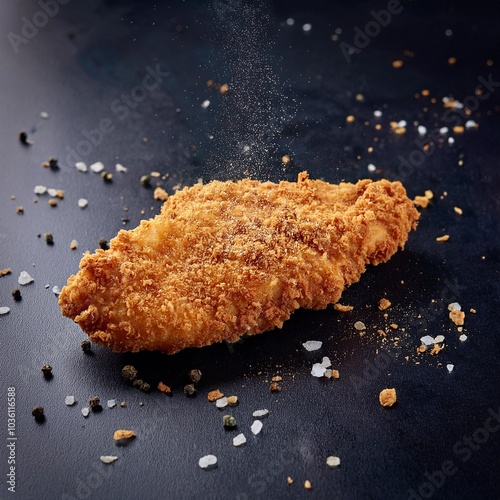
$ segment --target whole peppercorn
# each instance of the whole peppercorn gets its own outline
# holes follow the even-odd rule
[[[196,390],[193,384],[187,384],[184,388],[184,394],[189,397],[189,396],[193,396],[196,392]]]
[[[102,407],[100,404],[100,399],[98,396],[94,396],[89,399],[88,403],[93,412],[101,411]]]
[[[136,368],[134,366],[130,365],[125,365],[122,369],[121,373],[123,378],[131,382],[137,377],[138,372]]]
[[[29,145],[28,137],[27,132],[23,131],[19,133],[19,139],[21,143],[25,145]]]
[[[105,171],[104,171],[102,172],[101,173],[101,178],[106,182],[111,182],[113,177],[113,174],[109,172]]]
[[[141,379],[135,378],[132,383],[133,386],[139,388],[144,384],[144,381]]]
[[[109,248],[109,246],[107,240],[103,238],[100,238],[98,242],[100,248],[104,250],[108,250]]]
[[[36,421],[40,422],[44,420],[44,408],[41,406],[35,406],[32,411],[32,414]]]
[[[140,179],[140,183],[145,187],[149,187],[151,184],[151,180],[149,176],[145,175],[143,175]]]
[[[47,244],[49,245],[53,245],[54,243],[54,239],[52,233],[45,233],[44,236],[44,238]]]
[[[44,364],[41,368],[41,370],[46,378],[50,378],[52,375],[52,366],[48,364]]]
[[[232,428],[236,427],[236,419],[231,415],[224,415],[223,418],[223,426],[227,428]]]
[[[81,349],[86,353],[90,352],[91,350],[91,343],[89,340],[85,340],[81,342]]]
[[[140,391],[141,390],[144,392],[149,392],[151,388],[150,384],[146,382],[143,382],[140,387]]]
[[[199,382],[201,379],[202,375],[201,371],[197,369],[192,369],[188,374],[188,376],[191,381],[195,383]]]
[[[16,289],[11,292],[14,300],[16,301],[20,301],[22,298],[21,293],[19,289]]]

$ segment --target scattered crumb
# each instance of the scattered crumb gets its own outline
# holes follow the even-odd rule
[[[70,243],[70,248],[71,250],[75,250],[77,248],[78,244],[78,242],[76,240],[72,240]]]
[[[364,323],[360,321],[356,321],[358,322],[355,322],[354,327],[356,330],[361,331],[366,329],[366,327]]]
[[[462,134],[464,131],[464,126],[458,125],[453,127],[453,132],[457,134]]]
[[[426,190],[425,193],[424,192],[426,198],[430,200],[434,197],[434,195],[432,191],[433,190]]]
[[[378,305],[379,310],[384,310],[388,309],[391,305],[391,303],[388,299],[384,298],[381,298]]]
[[[449,240],[450,236],[447,234],[436,238],[436,241],[439,242],[445,242]]]
[[[294,480],[289,475],[287,478],[287,484],[289,484],[289,485],[293,484]]]
[[[136,437],[135,432],[131,430],[118,430],[114,432],[113,439],[116,440],[120,440],[125,439],[123,440],[132,439]]]
[[[349,123],[353,123],[355,121],[355,117],[352,115],[348,115],[346,118],[346,122]]]
[[[304,487],[306,490],[310,490],[312,489],[312,485],[310,481],[308,480],[307,479],[304,483]]]
[[[224,395],[219,389],[215,389],[217,390],[210,391],[207,396],[208,401],[213,402],[223,397]]]
[[[227,404],[231,406],[237,405],[238,403],[238,397],[233,395],[234,396],[231,396],[227,397]]]
[[[1,269],[0,272],[0,277],[3,276],[10,274],[11,274],[12,271],[11,268],[4,268],[6,269]]]
[[[171,388],[162,382],[160,381],[157,387],[159,391],[164,393],[168,395],[172,395],[172,391]]]
[[[380,392],[379,397],[380,404],[385,407],[389,407],[393,406],[396,402],[397,399],[396,394],[396,390],[393,388],[390,389],[386,388]]]
[[[345,305],[338,303],[337,303],[333,306],[336,311],[343,312],[348,312],[352,311],[354,307],[349,305]]]
[[[462,209],[458,207],[454,207],[455,214],[456,212],[458,215],[462,215],[463,214],[463,210]]]
[[[283,380],[281,376],[275,376],[271,378],[272,382],[279,382]]]
[[[156,187],[153,195],[155,200],[167,201],[169,195],[168,194],[164,189],[160,187]]]
[[[334,369],[332,371],[332,377],[335,379],[339,379],[340,375],[338,370]]]
[[[440,351],[444,349],[444,344],[443,346],[439,346],[439,344],[435,343],[431,351],[430,352],[431,355],[437,355]]]
[[[473,308],[470,309],[470,313],[476,314],[474,313],[478,312]]]
[[[416,195],[413,201],[415,205],[421,207],[421,208],[425,208],[428,206],[429,202],[429,198],[428,198],[425,196]]]
[[[288,155],[283,155],[281,159],[283,165],[285,165],[289,163],[290,163],[291,159],[292,158]]]
[[[278,384],[273,382],[270,386],[269,388],[271,392],[278,392],[282,389],[281,388]]]
[[[464,323],[465,313],[462,311],[456,309],[452,309],[449,314],[449,318],[453,321],[454,324],[458,326],[462,326]]]

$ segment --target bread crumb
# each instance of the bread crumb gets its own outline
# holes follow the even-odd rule
[[[312,489],[312,485],[310,481],[308,480],[307,479],[304,483],[304,488],[308,490],[311,490]]]
[[[157,200],[165,201],[167,200],[169,196],[167,192],[162,188],[160,187],[156,187],[154,191],[154,199]]]
[[[470,309],[470,313],[476,314],[474,313],[478,312],[473,308]]]
[[[131,439],[135,437],[136,436],[134,431],[130,430],[125,430],[121,429],[114,432],[113,439],[116,440],[127,439]]]
[[[346,122],[349,123],[353,123],[355,121],[355,117],[352,115],[350,115],[346,117]]]
[[[287,484],[289,484],[289,485],[293,484],[294,480],[289,475],[287,478]]]
[[[425,208],[428,206],[429,202],[429,198],[428,198],[425,196],[416,195],[413,201],[415,205],[421,207],[421,208]]]
[[[392,61],[392,67],[396,69],[403,67],[404,63],[404,61],[399,59],[400,60],[396,60]]]
[[[4,276],[10,274],[11,272],[11,268],[4,268],[6,269],[1,269],[0,272],[0,276]]]
[[[456,213],[460,215],[464,214],[463,213],[463,210],[462,209],[458,207],[454,207],[455,214]]]
[[[172,391],[171,388],[162,382],[160,381],[157,387],[159,391],[164,393],[168,395],[172,395]]]
[[[283,380],[281,376],[275,376],[271,378],[272,382],[279,382]]]
[[[217,390],[210,391],[207,396],[208,401],[213,402],[223,397],[224,395],[219,389],[215,389]]]
[[[464,128],[463,126],[458,125],[453,127],[453,132],[457,134],[459,134],[463,133],[465,129]]]
[[[430,352],[431,355],[437,355],[440,351],[444,349],[444,345],[442,346],[437,345],[439,344],[434,344],[434,345],[431,351]]]
[[[228,92],[229,90],[229,85],[226,83],[221,85],[219,91],[222,94],[224,94]]]
[[[447,234],[436,238],[436,241],[439,242],[445,242],[449,240],[450,236]]]
[[[426,350],[427,349],[425,345],[423,344],[421,345],[417,348],[417,353],[424,353]]]
[[[336,311],[343,312],[348,312],[352,311],[354,307],[349,305],[345,305],[338,303],[337,303],[333,306]]]
[[[234,396],[231,396],[227,397],[227,401],[228,405],[234,406],[235,405],[238,403],[238,397],[233,395]]]
[[[388,299],[384,298],[381,298],[378,305],[379,310],[384,310],[388,309],[391,305],[391,303]]]
[[[381,405],[385,407],[389,407],[393,406],[396,402],[397,398],[396,395],[396,391],[394,388],[388,389],[390,388],[385,388],[387,389],[382,390],[379,395],[379,401]]]
[[[426,190],[425,193],[425,197],[430,200],[434,197],[434,195],[432,191],[433,190]]]
[[[338,380],[340,376],[339,371],[335,369],[333,369],[332,372],[332,376],[333,378]]]
[[[271,392],[278,392],[282,389],[281,388],[278,384],[273,382],[270,386],[269,389]]]
[[[449,318],[453,321],[454,324],[458,326],[462,326],[464,323],[465,313],[462,311],[454,309],[455,310],[451,310],[449,314]]]

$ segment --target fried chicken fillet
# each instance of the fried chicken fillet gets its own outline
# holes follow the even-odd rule
[[[367,264],[377,265],[388,260],[407,240],[409,231],[416,226],[419,215],[400,182],[362,180],[354,184],[343,183],[334,185],[318,180],[310,180],[306,172],[301,172],[297,182],[263,183],[248,179],[235,182],[212,182],[183,189],[167,199],[158,215],[129,231],[122,230],[111,242],[108,250],[98,249],[94,254],[86,253],[81,260],[79,272],[69,278],[60,295],[59,302],[63,315],[73,319],[96,343],[108,346],[115,351],[157,350],[172,354],[186,347],[200,347],[222,341],[235,342],[244,334],[252,335],[279,327],[299,307],[320,309],[338,301],[344,288],[359,279]]]

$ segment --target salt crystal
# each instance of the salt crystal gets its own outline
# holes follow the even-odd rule
[[[435,343],[435,339],[432,337],[428,335],[421,337],[420,340],[422,343],[423,344],[427,346],[433,345]]]
[[[382,116],[382,111],[380,110],[375,110],[373,114],[374,114],[374,116],[378,118]]]
[[[325,369],[330,367],[331,366],[331,362],[329,358],[330,357],[323,357],[321,364],[321,366],[325,368]]]
[[[48,119],[49,117],[49,116],[48,112],[44,111],[43,110],[40,114],[40,117],[44,119]]]
[[[67,396],[66,396],[65,400],[65,404],[69,406],[70,406],[74,405],[76,401],[75,402],[75,397],[71,395]]]
[[[441,127],[439,130],[440,134],[441,134],[445,135],[444,134],[448,133],[449,130],[448,127]]]
[[[254,421],[251,426],[251,430],[254,435],[258,435],[261,431],[263,426],[263,423],[259,420],[254,420]]]
[[[320,363],[315,363],[312,368],[311,373],[312,376],[317,377],[323,377],[327,368],[323,367]]]
[[[375,172],[376,170],[376,166],[372,164],[369,164],[367,167],[368,171],[371,172]]]
[[[115,167],[116,171],[119,172],[127,172],[127,168],[121,164],[117,163]]]
[[[257,410],[253,412],[253,417],[256,418],[263,418],[268,416],[270,410],[264,409],[260,410]]]
[[[439,335],[435,337],[434,342],[439,344],[440,343],[444,342],[445,338],[443,335]]]
[[[455,139],[453,137],[449,137],[448,140],[448,144],[450,144],[451,145],[455,143]]]
[[[5,306],[1,307],[0,308],[0,315],[5,315],[9,313],[10,312],[10,308]]]
[[[53,188],[49,188],[47,191],[50,196],[55,197],[57,193],[57,190]]]
[[[84,417],[88,417],[88,416],[90,412],[90,408],[88,407],[83,407],[81,410],[81,412]]]
[[[59,295],[61,292],[60,288],[58,286],[54,286],[52,289],[52,291],[55,295]]]
[[[36,185],[34,189],[34,193],[38,195],[41,195],[46,193],[47,191],[47,187],[42,185]]]
[[[340,464],[340,458],[336,456],[328,456],[326,460],[327,465],[332,468],[338,467]]]
[[[103,171],[104,170],[104,166],[102,162],[98,161],[90,165],[90,170],[95,173],[99,173]]]
[[[208,100],[204,100],[201,104],[201,106],[203,109],[207,109],[210,105],[210,100],[206,99]]]
[[[446,367],[449,373],[451,373],[453,371],[454,367],[454,365],[452,364],[447,364]]]
[[[289,18],[286,20],[286,24],[289,26],[290,26],[294,25],[295,21],[293,18]]]
[[[243,433],[240,433],[240,434],[234,437],[233,440],[233,445],[237,447],[242,445],[246,443],[246,438]]]
[[[476,126],[476,122],[473,120],[468,120],[465,124],[465,128],[467,129],[474,128]]]
[[[213,455],[207,455],[200,458],[198,463],[201,468],[207,470],[217,467],[217,457]]]
[[[309,340],[311,341],[307,341],[301,345],[308,351],[314,351],[320,349],[322,345],[322,343],[321,341],[317,341]]]
[[[468,339],[467,335],[463,334],[461,336],[460,334],[459,340],[463,342]]]
[[[76,169],[81,172],[87,172],[87,165],[83,162],[76,162],[75,165]]]
[[[115,399],[111,399],[107,401],[107,407],[110,408],[110,409],[115,407],[116,405],[116,401]]]
[[[312,24],[308,23],[307,23],[303,25],[302,28],[304,32],[308,32],[311,31],[312,27]]]
[[[459,303],[455,302],[454,303],[450,303],[448,306],[448,309],[449,311],[456,310],[460,311],[461,309],[461,307]]]
[[[116,456],[100,456],[100,460],[104,463],[108,464],[112,463],[118,459],[118,457]]]
[[[361,331],[366,329],[366,327],[364,323],[360,321],[358,321],[354,324],[354,328],[357,330]]]
[[[78,206],[83,209],[83,208],[87,207],[88,203],[88,200],[83,198],[80,198],[78,201]]]
[[[21,285],[26,285],[34,281],[34,278],[27,273],[26,271],[22,271],[18,279],[18,283]]]
[[[227,406],[228,404],[228,402],[227,397],[221,397],[223,398],[219,398],[216,402],[216,407],[219,408],[223,408]]]
[[[417,129],[418,133],[423,136],[424,135],[427,133],[427,130],[425,126],[419,125]]]
[[[406,120],[402,120],[398,122],[397,125],[398,128],[405,128],[407,124]]]

